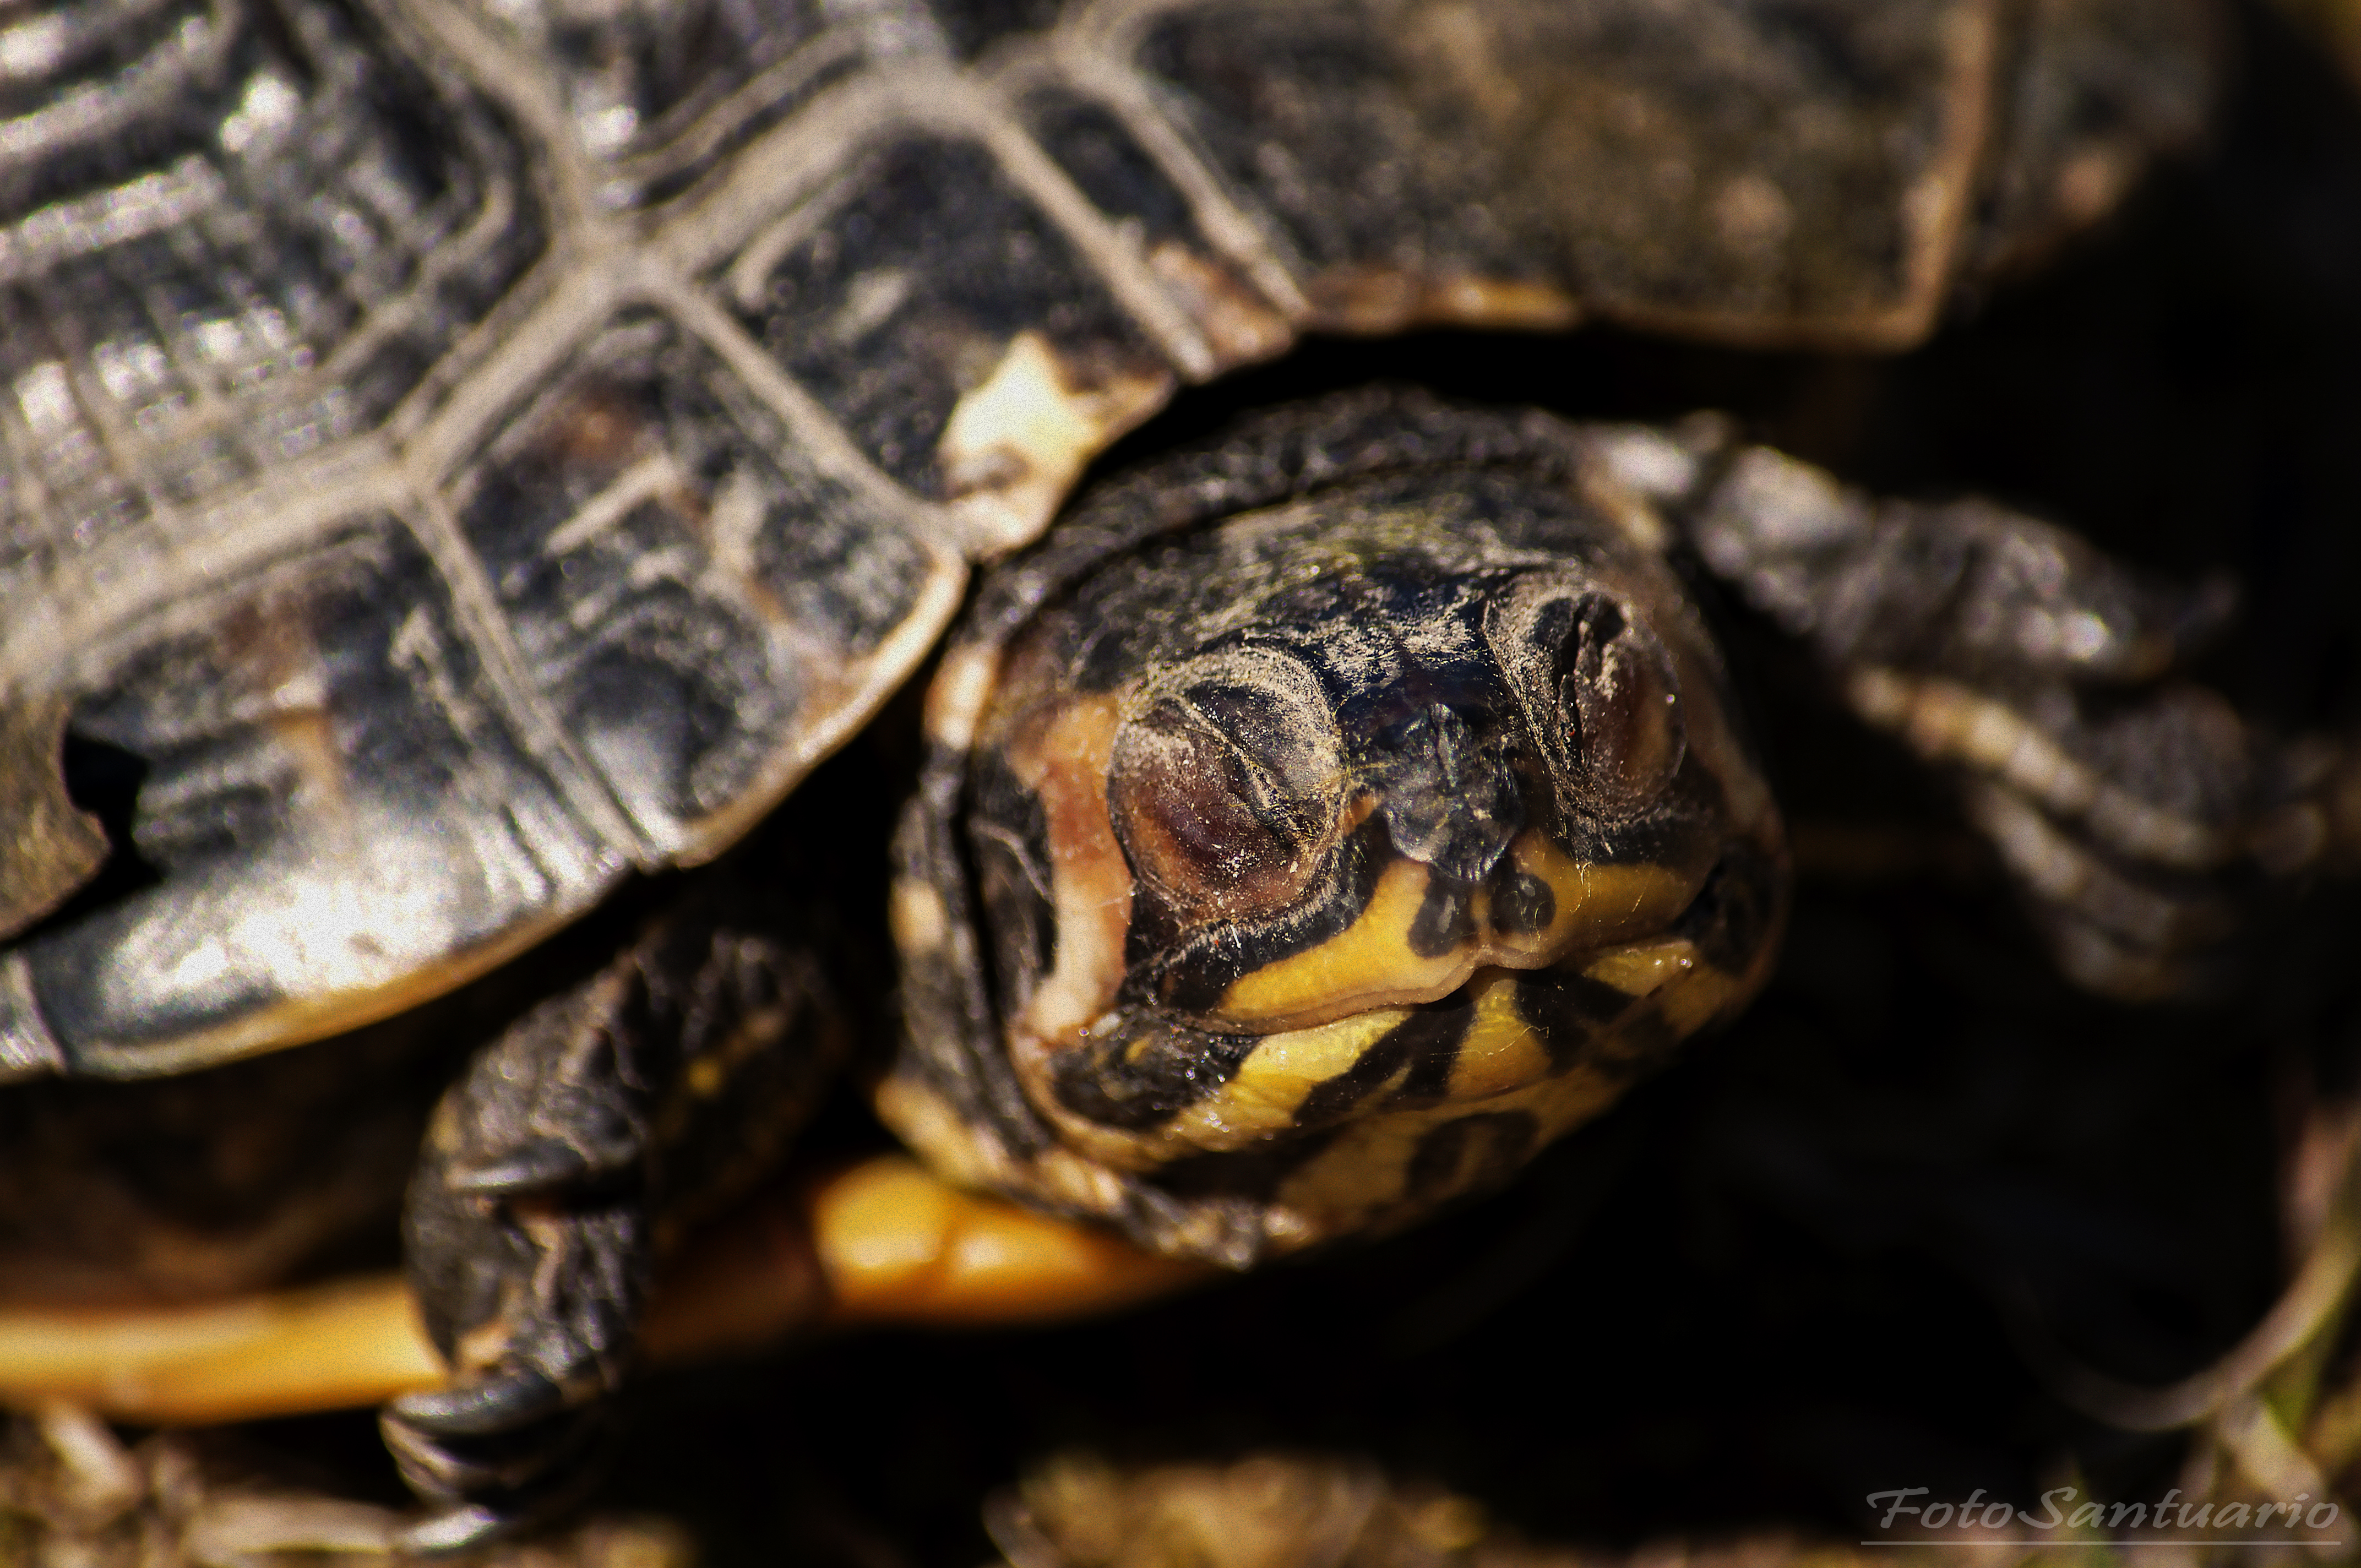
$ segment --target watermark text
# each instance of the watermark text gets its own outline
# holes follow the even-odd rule
[[[1998,1532],[2136,1534],[2146,1540],[2205,1537],[2210,1544],[2261,1544],[2302,1530],[2301,1544],[2320,1543],[2319,1533],[2334,1529],[2341,1521],[2341,1504],[2306,1492],[2280,1501],[2218,1503],[2183,1500],[2177,1486],[2153,1503],[2085,1499],[2078,1487],[2064,1485],[2041,1493],[2037,1508],[2023,1508],[2004,1499],[1989,1499],[1981,1486],[1963,1500],[1937,1499],[1926,1486],[1888,1488],[1866,1495],[1878,1530],[1911,1537],[1915,1543],[1989,1538]],[[1903,1544],[1890,1536],[1862,1544]]]

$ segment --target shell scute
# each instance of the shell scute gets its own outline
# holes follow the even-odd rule
[[[1302,305],[1289,273],[1276,262],[1261,232],[1238,214],[1217,190],[1209,189],[1202,168],[1166,147],[1160,158],[1151,141],[1170,138],[1170,128],[1147,107],[1135,104],[1120,108],[1054,80],[1025,90],[1016,106],[1034,137],[1096,211],[1107,218],[1122,248],[1141,262],[1202,340],[1202,349],[1185,341],[1177,345],[1181,369],[1192,379],[1278,354],[1292,344]]]
[[[1134,379],[1168,387],[1172,374],[1164,357],[1115,297],[1104,277],[1013,180],[989,147],[964,137],[914,133],[873,150],[837,192],[829,214],[739,289],[746,326],[885,473],[928,499],[950,500],[972,489],[1012,482],[942,449],[964,398],[988,386],[1021,335],[1036,334],[1074,393]],[[1033,455],[1014,440],[1004,461],[1021,467]]]
[[[65,57],[52,72],[13,92],[0,179],[0,440],[10,478],[0,489],[0,592],[12,602],[102,550],[134,555],[170,551],[188,536],[191,509],[394,417],[458,337],[509,291],[546,241],[518,140],[486,105],[415,66],[359,22],[313,6],[295,9],[288,34],[262,27],[245,6],[131,6],[145,16],[88,19],[101,34],[118,28],[118,59]]]
[[[857,691],[863,662],[914,612],[936,563],[867,496],[821,470],[722,359],[662,311],[630,307],[599,327],[508,422],[455,482],[450,503],[459,528],[483,564],[528,675],[654,856],[690,858],[727,841],[747,799],[775,799],[781,768],[799,757],[802,731]]]
[[[76,1069],[112,1076],[168,1071],[334,1031],[395,1010],[488,966],[615,881],[624,863],[584,831],[563,790],[506,722],[449,592],[423,547],[399,520],[382,513],[356,518],[313,550],[260,571],[108,656],[70,718],[70,731],[136,761],[137,802],[126,849],[148,869],[147,885],[79,918],[37,931],[7,958],[27,979],[46,1024]]]
[[[1159,19],[1139,56],[1204,156],[1283,245],[1320,321],[1348,330],[1387,330],[1434,319],[1528,325],[1553,298],[1562,322],[1579,309],[1674,330],[1766,340],[1899,340],[1925,330],[1945,281],[1983,137],[1993,26],[1989,7],[1953,0],[1854,9],[1642,4],[1431,5],[1384,27],[1344,9],[1310,15],[1248,5],[1197,5]]]

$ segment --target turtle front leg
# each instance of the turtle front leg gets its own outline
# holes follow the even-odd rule
[[[751,896],[707,896],[685,902],[604,968],[543,1002],[482,1049],[437,1109],[410,1195],[404,1232],[409,1271],[429,1332],[453,1369],[449,1387],[394,1400],[380,1425],[407,1481],[436,1510],[410,1532],[412,1549],[451,1550],[564,1507],[595,1478],[614,1428],[613,1399],[630,1365],[653,1262],[675,1233],[739,1190],[774,1159],[816,1098],[846,1033],[811,950],[782,935],[791,916]]]
[[[405,1248],[413,1288],[430,1333],[454,1372],[450,1387],[398,1399],[382,1412],[381,1428],[408,1483],[440,1511],[414,1531],[419,1546],[453,1548],[563,1503],[593,1473],[640,1318],[650,1272],[651,1072],[665,1043],[644,1017],[645,976],[636,949],[589,980],[535,1008],[480,1053],[437,1108],[406,1206]]]
[[[2248,727],[2224,698],[2177,674],[2190,654],[2227,623],[2235,597],[2225,582],[2177,590],[2113,561],[2068,531],[1977,499],[1934,506],[1866,497],[1809,466],[1764,448],[1724,445],[1702,424],[1672,440],[1652,432],[1614,433],[1634,460],[1620,464],[1672,507],[1705,564],[1754,607],[1813,646],[1854,714],[1959,779],[1964,811],[2020,891],[2064,971],[2087,989],[2134,999],[2189,989],[2235,930],[2237,894],[2260,873],[2301,870],[2322,850],[2306,830],[2302,755]]]

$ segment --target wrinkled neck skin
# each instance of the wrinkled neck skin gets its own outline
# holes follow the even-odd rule
[[[1072,587],[1009,643],[972,749],[966,831],[1008,1056],[1028,1100],[1071,1149],[1176,1195],[1256,1212],[1267,1252],[1396,1226],[1510,1173],[1548,1141],[1597,1113],[1684,1037],[1743,1005],[1763,980],[1785,897],[1781,828],[1754,765],[1730,731],[1719,662],[1674,576],[1565,489],[1478,469],[1382,477],[1171,541]]]

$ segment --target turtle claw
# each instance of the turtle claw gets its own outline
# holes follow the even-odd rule
[[[434,1510],[402,1530],[397,1549],[432,1556],[463,1551],[545,1520],[575,1505],[602,1472],[619,1426],[606,1399],[599,1399],[581,1409],[559,1409],[515,1428],[467,1435],[425,1431],[390,1406],[380,1416],[380,1431],[406,1482]]]
[[[517,1429],[565,1409],[569,1401],[560,1385],[529,1367],[453,1387],[402,1396],[390,1403],[388,1416],[410,1428],[445,1437],[481,1435]]]
[[[611,1177],[632,1167],[642,1152],[634,1142],[616,1141],[613,1146],[593,1150],[567,1138],[538,1136],[507,1152],[473,1164],[453,1167],[445,1179],[452,1191],[478,1197],[508,1199],[545,1195],[588,1187],[601,1177]]]
[[[452,1196],[436,1182],[413,1191],[412,1256],[428,1323],[456,1369],[452,1387],[404,1396],[388,1406],[381,1421],[406,1470],[429,1495],[477,1500],[485,1489],[511,1489],[523,1473],[555,1464],[557,1452],[582,1449],[578,1427],[604,1420],[603,1407],[622,1380],[645,1288],[645,1227],[635,1201],[545,1209],[530,1214],[511,1213],[507,1203]],[[423,1201],[440,1189],[447,1195],[440,1205]],[[479,1461],[490,1468],[480,1477],[468,1469]]]
[[[488,1543],[512,1528],[511,1521],[493,1510],[477,1504],[443,1509],[398,1530],[391,1544],[399,1554],[424,1557],[445,1556]]]
[[[1760,610],[1808,641],[1835,673],[1852,713],[1959,780],[1970,821],[1991,845],[2065,973],[2087,990],[2131,1000],[2203,991],[2224,968],[2254,863],[2270,859],[2255,835],[2268,811],[2285,802],[2284,761],[2221,696],[2183,681],[2177,673],[2220,631],[2236,608],[2235,588],[2220,576],[2178,590],[2114,561],[2067,531],[1979,500],[1936,506],[1871,499],[1806,464],[1761,447],[1735,452],[1686,512],[1699,556]]]

